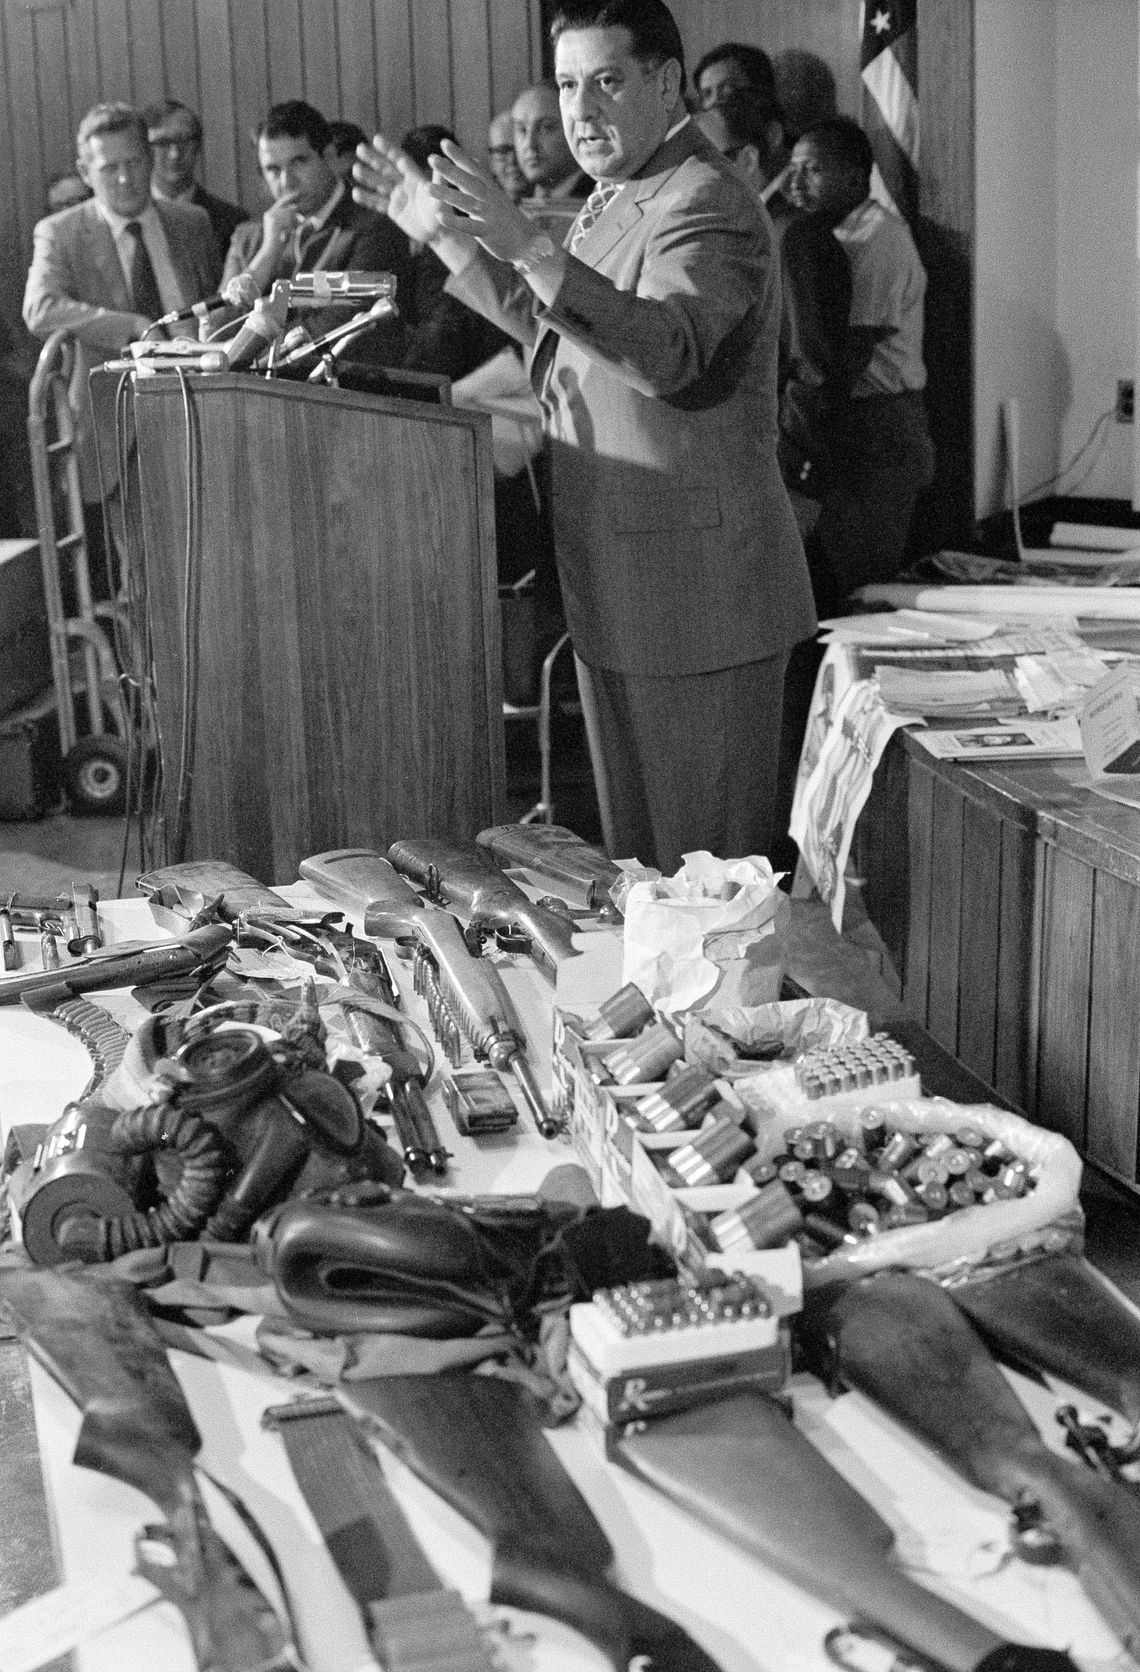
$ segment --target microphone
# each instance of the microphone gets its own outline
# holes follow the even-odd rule
[[[286,309],[283,301],[278,303],[259,297],[232,342],[219,349],[225,359],[227,371],[247,370],[267,348],[284,334]]]
[[[330,349],[334,355],[348,347],[350,340],[383,319],[397,316],[398,310],[387,295],[378,298],[370,309],[359,312],[346,322],[330,331],[320,338],[297,347],[280,362],[281,367],[293,366],[315,355],[320,355]]]
[[[250,273],[240,273],[230,280],[221,292],[192,304],[182,309],[169,312],[151,323],[144,336],[148,336],[151,332],[192,319],[203,319],[216,308],[227,305],[249,309],[258,297],[258,286]]]

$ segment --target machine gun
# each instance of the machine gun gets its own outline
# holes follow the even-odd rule
[[[0,1271],[0,1305],[30,1351],[77,1405],[83,1416],[74,1462],[136,1487],[158,1507],[164,1519],[136,1541],[137,1570],[184,1615],[200,1672],[302,1672],[290,1626],[281,1620],[210,1523],[193,1464],[201,1443],[197,1428],[161,1342],[134,1288],[121,1282],[10,1268]]]

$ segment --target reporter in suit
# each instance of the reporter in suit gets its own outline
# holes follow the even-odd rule
[[[34,252],[24,295],[23,318],[30,332],[44,340],[60,327],[69,330],[79,342],[76,378],[86,388],[86,370],[115,355],[161,314],[180,309],[215,293],[222,265],[206,212],[179,202],[155,202],[151,196],[152,155],[142,114],[126,104],[109,103],[96,106],[83,117],[77,134],[77,169],[94,194],[89,200],[41,220],[34,229]],[[100,497],[92,447],[90,403],[86,400],[87,424],[81,431],[79,458],[85,501]]]
[[[300,271],[359,269],[405,273],[408,259],[404,241],[390,222],[355,203],[335,170],[335,148],[331,129],[322,115],[309,104],[295,99],[272,107],[257,132],[258,163],[272,202],[261,217],[245,221],[235,231],[225,257],[224,282],[243,272],[250,272],[264,295],[277,279],[290,278]]]
[[[556,552],[609,851],[675,870],[684,852],[704,847],[723,856],[767,850],[778,748],[784,667],[790,648],[813,631],[814,617],[804,553],[776,461],[776,365],[780,285],[770,222],[744,183],[688,120],[682,102],[683,56],[675,21],[661,0],[570,0],[553,21],[556,74],[566,135],[579,165],[611,192],[592,196],[562,249],[525,218],[479,166],[453,145],[433,161],[433,184],[380,137],[357,154],[358,200],[383,209],[433,247],[450,268],[452,290],[531,347],[530,371],[551,440]]]

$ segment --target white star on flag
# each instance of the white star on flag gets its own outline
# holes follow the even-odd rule
[[[874,16],[871,21],[871,27],[875,30],[878,35],[889,30],[891,25],[890,20],[890,13],[880,10]]]

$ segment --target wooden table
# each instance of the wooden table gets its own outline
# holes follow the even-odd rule
[[[966,1066],[1034,1120],[1066,1135],[1086,1158],[1132,1189],[1140,1189],[1140,814],[1075,786],[1076,762],[1020,762],[981,768],[936,760],[905,732],[889,744],[855,835],[854,862],[862,878],[866,909],[896,963],[905,1009]]]

